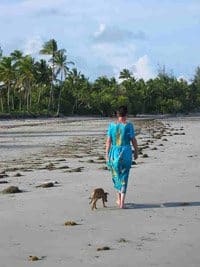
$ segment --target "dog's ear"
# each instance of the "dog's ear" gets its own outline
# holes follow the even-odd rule
[[[104,193],[107,195],[109,195],[109,193],[107,192]]]

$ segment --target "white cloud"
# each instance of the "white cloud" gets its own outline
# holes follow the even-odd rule
[[[117,26],[108,26],[105,24],[101,23],[99,26],[99,27],[98,31],[95,32],[93,37],[93,41],[97,43],[111,43],[128,41],[133,40],[142,40],[146,39],[146,35],[143,31],[139,30],[140,31],[134,31],[134,32],[128,29],[123,29]]]
[[[140,57],[136,62],[133,67],[133,71],[134,75],[138,78],[144,78],[142,79],[147,80],[155,76],[151,68],[149,61],[149,57],[147,55],[143,55],[145,56]]]
[[[113,72],[116,78],[120,77],[119,76],[120,71],[126,68],[132,71],[134,74],[136,78],[142,78],[145,80],[147,80],[155,76],[155,75],[152,70],[152,68],[149,61],[149,57],[146,55],[143,56],[138,59],[136,55],[136,48],[134,44],[128,44],[124,46],[119,46],[115,44],[105,43],[101,44],[99,44],[93,45],[93,51],[96,56],[98,56],[99,59],[104,61],[107,65],[109,65],[113,68]]]
[[[106,27],[106,25],[102,23],[99,25],[99,30],[94,33],[94,37],[98,37],[105,31]]]
[[[34,37],[33,37],[27,40],[24,46],[24,52],[25,54],[29,54],[33,56],[38,54],[42,47],[43,43],[42,39],[38,36]]]
[[[182,81],[182,80],[188,82],[186,83],[191,83],[191,80],[187,79],[189,78],[183,75],[181,75],[177,77],[177,79],[179,82]]]

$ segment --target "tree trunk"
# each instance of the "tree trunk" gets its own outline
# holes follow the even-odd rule
[[[10,113],[10,86],[8,83],[7,92],[7,103],[8,113]]]
[[[12,108],[13,112],[15,108],[14,101],[14,97],[13,93],[11,98]]]
[[[54,87],[53,89],[54,83],[53,85],[54,79],[54,54],[52,59],[53,60],[52,65],[52,74],[50,93],[49,101],[48,106],[48,112],[49,112],[51,108],[51,104],[54,111]]]
[[[39,107],[41,96],[41,88],[37,91],[39,91],[38,94],[38,98],[37,103],[38,107]]]
[[[57,113],[56,115],[59,116],[60,110],[60,105],[62,92],[63,82],[63,76],[61,71],[61,84],[59,94],[58,100]]]
[[[22,99],[21,94],[20,92],[19,99],[19,111],[21,111],[22,107]]]
[[[1,95],[1,110],[2,114],[4,111],[3,98]]]
[[[31,111],[32,103],[32,90],[30,82],[29,83],[29,105]]]

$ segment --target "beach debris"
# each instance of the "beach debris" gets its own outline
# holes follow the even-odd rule
[[[96,159],[99,160],[105,160],[105,157],[101,155]]]
[[[0,180],[0,184],[4,184],[9,182],[5,180]]]
[[[149,145],[144,145],[143,144],[142,149],[146,149],[149,148]]]
[[[162,141],[169,141],[167,140],[169,139],[166,138],[162,139]]]
[[[29,261],[36,261],[40,260],[39,257],[30,255],[28,258]]]
[[[83,158],[83,155],[79,155],[75,154],[76,155],[72,155],[72,157],[77,158]]]
[[[58,169],[69,169],[69,166],[65,165],[67,166],[62,166],[56,168]]]
[[[51,162],[49,164],[45,166],[45,169],[51,170],[50,171],[55,169],[55,165]]]
[[[162,137],[162,135],[160,134],[156,135],[153,137],[156,139],[161,139]]]
[[[156,147],[154,147],[150,150],[157,150],[159,148]]]
[[[0,173],[0,179],[7,177],[8,177],[8,176],[5,171],[4,171]]]
[[[54,183],[52,182],[46,182],[42,184],[41,184],[35,187],[38,188],[49,188],[54,186]]]
[[[143,157],[144,158],[148,158],[149,157],[148,154],[143,154],[142,158]]]
[[[69,169],[71,170],[67,170],[64,172],[81,172],[84,167],[76,167],[78,168]]]
[[[5,172],[7,171],[8,172],[13,172],[18,171],[19,168],[13,167],[9,167],[11,168],[7,168],[6,167]]]
[[[13,176],[18,177],[24,176],[20,173],[17,173]]]
[[[3,189],[5,190],[0,191],[4,194],[9,194],[16,193],[20,193],[23,191],[18,188],[19,187],[13,186],[8,186],[10,187]]]
[[[99,247],[95,250],[100,251],[104,251],[112,249],[111,248],[107,246],[102,246],[104,247]]]
[[[74,226],[79,225],[74,221],[67,221],[63,224],[66,226]]]
[[[120,238],[118,241],[118,243],[128,243],[129,241],[124,238]]]
[[[90,159],[85,162],[89,163],[94,163],[94,160],[92,159]]]
[[[99,167],[99,169],[104,170],[108,170],[108,167],[106,166],[101,166],[103,167]]]

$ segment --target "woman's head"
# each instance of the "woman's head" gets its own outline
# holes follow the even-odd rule
[[[120,117],[125,117],[127,115],[128,109],[127,111],[127,106],[121,105],[123,106],[120,106],[117,110],[117,116]]]

